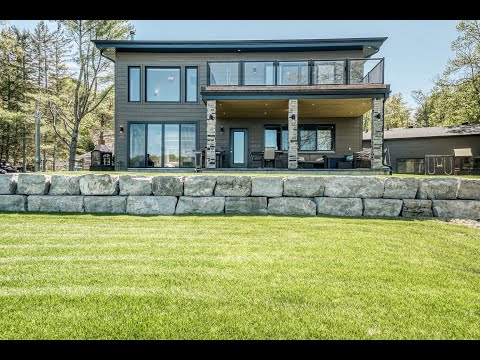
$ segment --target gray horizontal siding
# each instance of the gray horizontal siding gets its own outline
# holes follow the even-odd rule
[[[471,148],[474,156],[480,156],[480,135],[473,135],[471,136],[441,137],[406,139],[391,139],[385,140],[385,147],[389,147],[392,166],[392,171],[397,172],[397,159],[423,158],[427,155],[448,155],[453,154],[453,149],[460,148]],[[371,148],[370,140],[363,140],[363,148]]]
[[[201,98],[200,88],[207,85],[207,61],[236,60],[292,60],[315,59],[327,59],[353,57],[362,57],[362,50],[356,51],[336,51],[284,53],[142,53],[134,53],[118,52],[116,56],[115,77],[115,130],[116,134],[115,149],[115,158],[116,164],[120,161],[127,165],[127,149],[128,145],[127,132],[128,122],[135,121],[151,121],[172,122],[193,121],[197,123],[198,135],[198,145],[201,149],[206,146],[206,107]],[[181,103],[144,103],[145,91],[145,66],[181,66]],[[199,71],[198,103],[184,103],[185,95],[185,66],[197,66]],[[141,66],[141,103],[131,103],[127,102],[128,86],[128,66]],[[346,126],[342,131],[348,139],[355,138],[355,126],[351,127]],[[263,126],[258,136],[262,137],[258,142],[263,142]],[[118,132],[121,125],[124,129],[123,135]],[[356,146],[353,141],[351,146]],[[341,130],[337,128],[337,134]],[[337,140],[337,145],[341,144]]]

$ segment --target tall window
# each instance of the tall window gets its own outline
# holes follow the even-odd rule
[[[134,66],[136,67],[131,66],[133,67],[128,67],[128,101],[131,102],[138,102],[140,101],[141,83],[141,71],[139,66]]]
[[[196,124],[192,123],[131,123],[129,127],[129,167],[194,167],[195,163],[196,139]]]
[[[304,126],[299,126],[299,150],[324,151],[330,151],[334,150],[334,145],[335,129],[334,125],[306,125]]]
[[[264,141],[265,147],[273,147],[277,150],[288,150],[288,127],[279,125],[266,125],[264,132]]]
[[[186,102],[197,102],[198,100],[198,68],[196,67],[187,67],[185,68],[186,74],[185,78],[186,84]]]
[[[146,67],[146,102],[180,102],[180,68],[156,67]]]

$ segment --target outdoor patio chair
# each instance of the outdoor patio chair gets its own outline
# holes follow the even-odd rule
[[[269,163],[273,164],[274,169],[276,167],[275,152],[275,148],[273,147],[265,147],[263,158],[263,166],[266,166],[267,163]]]
[[[261,151],[251,151],[249,148],[249,153],[250,161],[252,165],[252,167],[254,166],[254,162],[259,162],[261,167],[263,163],[263,156]]]

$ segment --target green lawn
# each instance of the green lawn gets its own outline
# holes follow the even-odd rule
[[[238,216],[133,216],[15,214],[1,213],[0,221],[3,225],[0,240],[0,339],[49,339],[58,338],[91,339],[246,339],[254,338],[286,339],[449,339],[480,338],[480,231],[459,225],[446,224],[435,220],[400,220],[312,217]]]

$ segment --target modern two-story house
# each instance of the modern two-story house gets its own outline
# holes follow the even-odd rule
[[[383,166],[383,107],[391,86],[384,84],[384,59],[373,57],[387,38],[370,38],[224,41],[178,41],[94,40],[95,44],[104,56],[115,62],[115,170],[177,168],[193,168],[199,154],[204,153],[204,166],[209,169],[222,168],[254,168],[269,166],[291,170],[310,167],[330,168],[339,166],[337,160],[362,150],[362,115],[372,110],[372,140],[371,169],[380,171]]]

